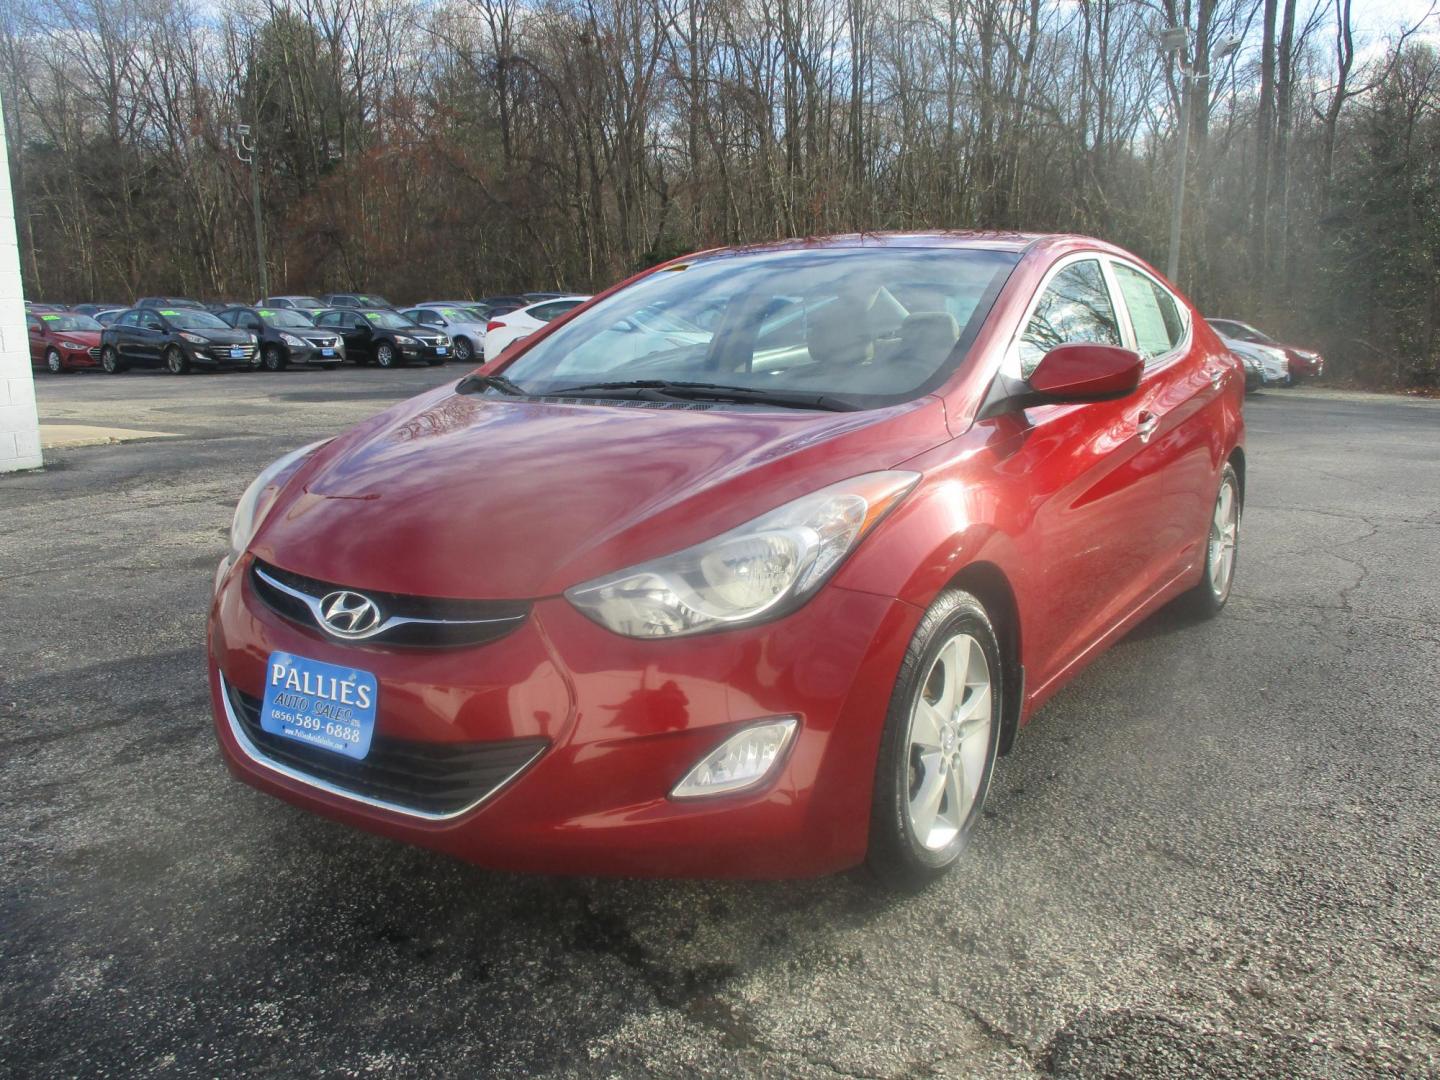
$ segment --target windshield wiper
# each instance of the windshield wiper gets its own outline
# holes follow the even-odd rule
[[[853,402],[830,395],[788,390],[737,386],[717,383],[676,381],[653,379],[589,383],[546,391],[545,397],[608,397],[620,399],[697,401],[708,400],[830,411],[858,411],[861,407]]]
[[[460,380],[456,387],[456,393],[467,394],[475,393],[487,389],[494,389],[511,396],[529,396],[526,391],[503,375],[482,375],[472,374]]]

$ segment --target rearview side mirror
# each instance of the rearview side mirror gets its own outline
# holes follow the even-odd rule
[[[1128,396],[1137,389],[1144,367],[1143,359],[1133,351],[1115,346],[1087,343],[1068,343],[1055,347],[1046,353],[1028,379],[1030,390],[1048,402],[1087,402],[1112,400]]]
[[[981,419],[1050,404],[1095,402],[1123,398],[1137,390],[1145,363],[1137,353],[1117,346],[1087,343],[1067,343],[1055,347],[1045,354],[1026,380],[1017,380],[1002,373],[995,379],[977,416]]]

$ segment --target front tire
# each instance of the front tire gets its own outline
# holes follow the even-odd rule
[[[279,345],[269,344],[264,347],[263,358],[264,368],[273,373],[279,372],[285,369],[288,364],[284,354]]]
[[[58,350],[52,348],[47,350],[45,355],[46,367],[51,374],[63,374],[66,370],[63,360]]]
[[[128,366],[120,357],[117,350],[112,346],[105,346],[101,353],[101,366],[103,371],[108,374],[118,374],[124,372]]]
[[[467,337],[457,337],[453,339],[454,351],[454,356],[457,361],[463,363],[470,363],[473,359],[475,354],[473,345]]]
[[[165,359],[166,368],[172,375],[184,375],[190,373],[191,367],[190,361],[181,348],[172,345],[166,350]]]
[[[1209,524],[1201,582],[1183,596],[1183,604],[1195,615],[1202,618],[1213,618],[1225,607],[1232,589],[1238,548],[1238,533],[1243,509],[1238,474],[1228,461],[1222,470],[1219,488]]]
[[[382,341],[376,347],[375,356],[377,364],[383,369],[388,369],[397,366],[397,353],[394,346],[389,341]]]
[[[974,596],[958,589],[942,593],[926,612],[909,645],[890,702],[877,763],[867,866],[888,887],[910,891],[934,881],[960,861],[987,795],[1002,726],[1005,684],[998,640],[985,609]]]

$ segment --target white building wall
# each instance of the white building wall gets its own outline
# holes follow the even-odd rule
[[[14,207],[3,124],[0,124],[0,472],[39,467],[42,463],[33,380],[24,312]]]

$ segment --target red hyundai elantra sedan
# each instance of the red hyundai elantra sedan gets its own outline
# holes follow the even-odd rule
[[[219,741],[241,779],[311,811],[492,867],[537,872],[720,876],[815,875],[865,863],[893,884],[920,884],[956,864],[980,815],[994,762],[1041,703],[1142,617],[1176,597],[1214,614],[1230,594],[1243,489],[1243,373],[1204,321],[1153,269],[1121,249],[1080,237],[933,234],[842,237],[700,253],[641,274],[559,319],[496,363],[277,461],[241,497],[209,620],[211,687]]]

